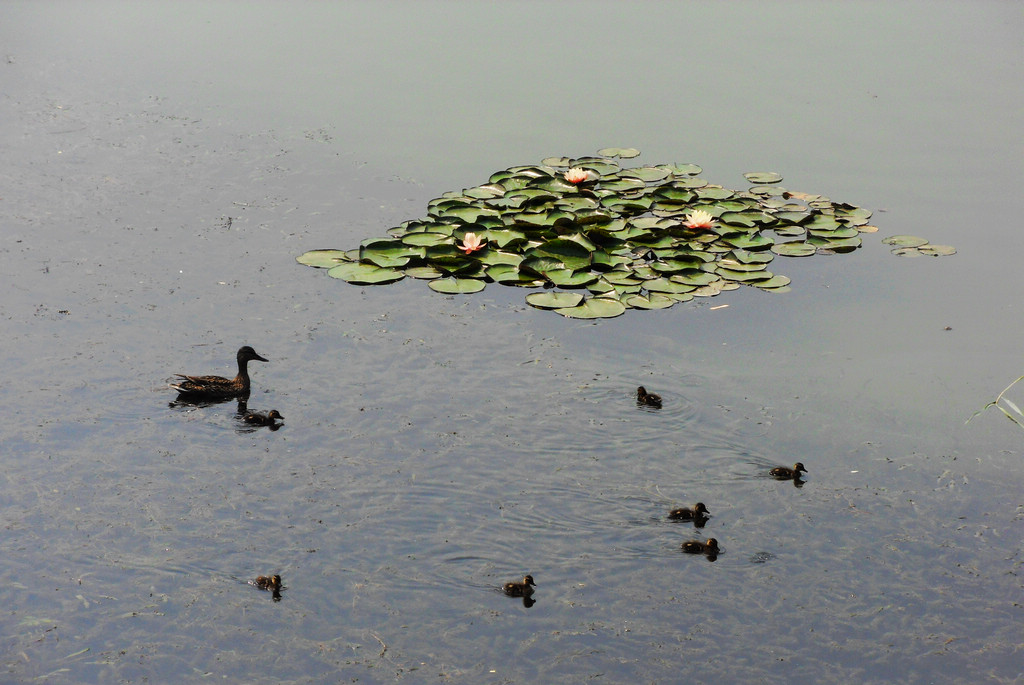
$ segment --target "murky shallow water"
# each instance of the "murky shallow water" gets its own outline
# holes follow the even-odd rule
[[[691,113],[709,134],[677,146],[678,130],[622,104],[593,105],[582,126],[554,114],[528,139],[538,154],[582,154],[636,131],[647,161],[698,161],[724,184],[762,163],[794,174],[802,188],[881,209],[882,234],[918,233],[962,248],[952,260],[897,260],[872,239],[855,255],[783,262],[796,287],[783,297],[742,290],[700,303],[588,325],[527,308],[518,289],[446,299],[417,282],[360,290],[293,263],[308,248],[350,246],[424,210],[427,199],[523,159],[523,128],[493,124],[487,150],[459,138],[461,118],[409,122],[397,114],[387,76],[442,72],[468,61],[484,46],[435,53],[428,66],[372,63],[350,110],[324,94],[296,105],[278,70],[336,63],[338,47],[321,36],[338,12],[371,24],[396,50],[416,52],[413,27],[431,17],[400,6],[369,13],[359,5],[286,14],[275,4],[244,18],[220,5],[186,20],[143,9],[119,17],[122,31],[79,34],[65,28],[89,20],[64,5],[8,5],[18,27],[4,71],[4,148],[2,349],[5,356],[2,501],[3,680],[67,682],[315,682],[444,679],[456,682],[678,682],[681,672],[694,681],[847,682],[1014,681],[1020,672],[1020,431],[996,415],[961,424],[1017,374],[1015,295],[982,282],[979,272],[1011,272],[1017,234],[1001,224],[978,227],[983,240],[949,219],[959,211],[982,217],[980,198],[1016,193],[1021,166],[982,122],[980,102],[933,121],[928,87],[886,82],[887,62],[864,62],[887,112],[817,142],[789,137],[784,153],[760,129],[742,136],[743,111]],[[245,342],[272,360],[255,368],[251,408],[283,412],[283,429],[249,431],[238,424],[235,404],[173,408],[165,382],[174,372],[231,373],[234,351]],[[1001,5],[986,5],[982,20],[929,14],[939,34],[908,39],[908,61],[928,64],[939,47],[951,64],[1004,64],[998,40],[978,54],[942,38],[999,19]],[[953,128],[973,132],[958,194],[935,193],[932,147]],[[720,539],[724,552],[713,562],[679,553],[693,525],[665,520],[668,509],[700,499],[714,514],[700,534]],[[824,124],[821,105],[790,112],[791,98],[759,90],[763,75],[741,81],[779,110],[763,117],[776,126],[799,114],[795,135]],[[885,39],[902,20],[879,9],[858,19],[835,7],[819,21],[865,22],[864,41]],[[247,29],[277,24],[284,44],[321,46],[299,55],[243,45]],[[528,571],[538,579],[534,606],[501,596],[493,588]],[[763,477],[767,467],[801,460],[811,471],[802,489]],[[638,410],[630,393],[640,382],[665,396],[661,412]],[[280,572],[287,587],[279,603],[245,581]],[[403,168],[390,126],[422,141]],[[242,55],[208,41],[170,52],[175,37],[219,35]],[[876,161],[894,129],[908,136],[898,154]],[[592,30],[635,22],[604,7]],[[415,91],[420,112],[454,101]],[[503,116],[522,122],[524,106],[512,93]],[[620,50],[658,42],[636,28]],[[961,73],[940,69],[935,91],[949,90]],[[789,65],[807,62],[812,46],[783,55]],[[120,49],[160,46],[127,63]],[[985,93],[994,112],[1015,94]],[[866,95],[847,104],[859,114],[875,106]],[[777,43],[755,30],[751,52]],[[720,78],[736,73],[720,48]],[[600,60],[606,72],[625,74],[613,59]]]

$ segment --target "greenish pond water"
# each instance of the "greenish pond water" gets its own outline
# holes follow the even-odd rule
[[[776,683],[1015,682],[1020,680],[1022,431],[993,411],[963,422],[1021,373],[1017,261],[1024,239],[1006,204],[1024,181],[1019,146],[1021,15],[1013,3],[942,4],[436,3],[404,4],[130,4],[8,3],[2,8],[0,246],[3,396],[0,564],[0,682],[593,682],[763,681]],[[479,295],[443,297],[419,282],[356,288],[293,261],[310,248],[348,248],[424,211],[430,198],[483,182],[492,171],[554,155],[586,155],[611,144],[639,147],[642,163],[698,162],[709,180],[738,188],[744,171],[779,170],[787,187],[873,208],[880,231],[854,254],[775,260],[794,290],[778,296],[749,289],[596,323],[569,320],[525,306],[521,290],[490,285]],[[277,432],[240,425],[236,403],[180,407],[166,384],[175,372],[232,374],[235,350],[246,343],[271,360],[254,368],[250,409],[278,409],[287,419]],[[959,248],[954,258],[895,258],[880,238],[905,232]],[[665,518],[669,509],[702,500],[713,514],[703,529]],[[801,461],[810,471],[803,487],[765,477],[770,466]],[[528,573],[538,582],[532,607],[495,589]],[[679,552],[684,539],[716,537],[724,551],[713,561]],[[278,602],[246,581],[275,572],[286,586]],[[641,384],[665,398],[660,412],[637,408],[632,392]]]

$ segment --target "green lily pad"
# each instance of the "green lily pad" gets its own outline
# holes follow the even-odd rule
[[[460,278],[453,278],[449,277],[432,280],[427,285],[434,291],[447,294],[469,294],[481,291],[485,288],[486,284],[483,280]]]
[[[349,262],[340,264],[329,269],[328,275],[356,285],[377,285],[395,282],[404,279],[404,273],[399,270],[379,267],[374,265],[356,262]]]
[[[318,268],[331,268],[338,265],[343,262],[351,261],[346,252],[334,249],[320,249],[308,251],[296,258],[296,261],[301,264]]]
[[[624,178],[638,178],[646,182],[652,182],[664,180],[671,175],[671,171],[663,168],[649,167],[639,167],[637,168],[628,169],[620,171],[620,176]]]
[[[569,318],[587,319],[606,318],[612,318],[622,315],[626,310],[626,306],[619,300],[606,297],[594,297],[586,300],[580,305],[572,307],[558,308],[553,311]]]
[[[534,307],[544,309],[549,309],[570,308],[575,307],[583,301],[584,297],[581,293],[570,293],[550,290],[545,292],[532,293],[526,296],[526,302]]]
[[[780,182],[784,179],[781,175],[775,172],[749,172],[744,174],[744,177],[748,182],[756,184],[771,184]]]
[[[926,244],[930,241],[920,237],[908,235],[896,235],[882,239],[882,243],[890,245],[894,245],[900,247],[918,247]]]
[[[631,308],[652,310],[655,309],[662,309],[670,307],[679,301],[669,296],[657,293],[651,293],[648,295],[642,295],[638,294],[630,295],[624,298],[624,303]]]
[[[769,279],[752,283],[752,285],[762,289],[778,292],[782,288],[786,287],[791,282],[789,278],[783,275],[775,274]]]
[[[640,151],[634,148],[620,148],[610,147],[599,150],[597,154],[608,157],[616,157],[625,159],[640,156]]]
[[[429,280],[441,277],[444,274],[430,266],[422,266],[420,267],[410,267],[405,269],[404,272],[407,276],[418,279]]]
[[[930,256],[950,256],[956,254],[957,250],[953,246],[929,244],[918,248],[921,253]]]
[[[777,254],[785,256],[794,257],[810,256],[816,254],[817,248],[813,245],[801,241],[797,242],[776,243],[771,247],[771,251]]]

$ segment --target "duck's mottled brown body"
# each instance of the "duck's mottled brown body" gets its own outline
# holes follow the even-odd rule
[[[521,582],[513,582],[505,583],[502,587],[503,592],[507,595],[513,597],[528,597],[533,594],[535,585],[532,575],[526,575]]]
[[[682,543],[682,551],[691,554],[705,554],[711,556],[717,555],[720,552],[716,538],[710,538],[706,541],[694,540]]]
[[[258,576],[253,580],[249,582],[259,589],[276,592],[280,591],[282,587],[282,581],[280,575],[275,574],[271,576]]]
[[[692,508],[682,507],[671,510],[668,515],[670,519],[681,520],[694,520],[705,519],[709,516],[709,512],[706,506],[703,502],[699,502]]]
[[[267,413],[251,412],[244,415],[242,419],[245,423],[262,426],[276,426],[275,420],[279,420],[283,421],[284,417],[276,410],[271,410]]]
[[[660,409],[662,406],[662,400],[661,396],[656,394],[647,392],[644,386],[639,386],[637,389],[637,403],[642,405]]]
[[[781,480],[801,480],[801,473],[807,473],[806,469],[802,463],[797,462],[792,469],[787,467],[778,467],[772,468],[769,472],[770,475],[775,478]]]
[[[213,375],[203,376],[191,376],[178,374],[179,382],[171,384],[171,387],[178,391],[180,396],[191,399],[221,399],[248,395],[250,391],[250,380],[247,368],[248,362],[253,360],[267,362],[268,360],[257,354],[251,346],[243,346],[237,351],[238,374],[232,379]]]

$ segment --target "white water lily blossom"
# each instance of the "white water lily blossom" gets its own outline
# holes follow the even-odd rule
[[[577,184],[587,180],[589,176],[588,172],[582,168],[578,167],[573,167],[564,173],[564,179],[570,183]]]
[[[462,246],[457,246],[457,248],[467,254],[468,254],[481,249],[485,246],[485,241],[478,235],[472,232],[467,232],[463,238]]]
[[[707,229],[712,228],[714,224],[712,215],[708,212],[704,210],[694,210],[687,216],[687,221],[683,222],[684,226],[694,229]]]

